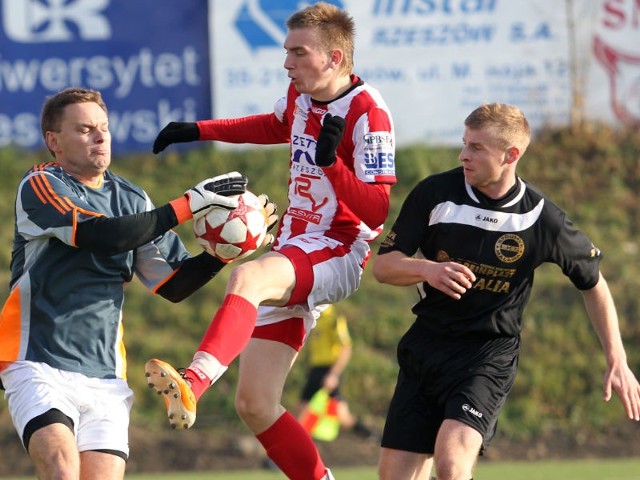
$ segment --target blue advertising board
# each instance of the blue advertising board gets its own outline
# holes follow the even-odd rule
[[[211,116],[210,56],[208,38],[208,3],[203,0],[135,0],[0,0],[0,147],[12,144],[30,149],[43,147],[39,124],[39,115],[44,98],[69,86],[79,86],[100,90],[108,106],[114,153],[121,154],[139,151],[149,151],[157,132],[171,120],[192,121]]]

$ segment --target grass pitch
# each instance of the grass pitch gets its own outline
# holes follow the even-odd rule
[[[603,460],[594,459],[588,460],[521,462],[509,462],[479,463],[473,480],[636,480],[640,480],[640,457],[629,459]],[[225,472],[225,471],[186,473],[175,472],[163,474],[156,473],[150,474],[131,474],[125,477],[130,480],[286,480],[284,474],[263,470]],[[377,480],[376,467],[362,467],[360,468],[342,468],[332,469],[337,480]],[[0,477],[4,480],[31,480],[35,477]]]
[[[509,462],[479,463],[473,480],[636,480],[640,480],[640,457],[635,459],[601,460],[545,461],[535,462]],[[221,472],[213,472],[193,474],[139,475],[128,475],[127,479],[138,480],[212,480],[286,480],[282,473],[255,470],[255,471]],[[337,480],[378,480],[375,467],[332,469]]]

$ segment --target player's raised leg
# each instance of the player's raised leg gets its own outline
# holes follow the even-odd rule
[[[248,343],[256,324],[257,312],[256,305],[264,298],[271,298],[273,290],[281,296],[288,285],[294,283],[295,275],[291,263],[281,253],[269,252],[259,258],[236,267],[232,272],[227,288],[227,294],[211,322],[191,363],[181,376],[169,363],[154,359],[147,362],[145,372],[149,386],[165,397],[170,422],[174,428],[189,428],[195,420],[196,410],[196,403],[203,393],[225,372],[229,365],[242,351]],[[268,275],[269,271],[278,271],[277,275]],[[271,278],[271,282],[264,281]],[[277,284],[284,283],[284,287]],[[262,265],[269,264],[268,268]]]
[[[166,403],[169,421],[172,427],[178,429],[186,429],[192,426],[196,418],[196,399],[190,387],[190,383],[183,373],[175,369],[169,364],[157,359],[151,359],[145,363],[145,373],[149,387],[155,389],[159,395],[163,395]]]

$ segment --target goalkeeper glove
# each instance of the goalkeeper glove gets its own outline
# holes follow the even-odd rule
[[[277,205],[269,200],[268,196],[265,194],[260,194],[258,197],[262,203],[267,215],[267,225],[266,229],[268,233],[276,224],[278,220],[277,209]],[[267,233],[260,246],[260,247],[264,247],[273,244],[275,238],[273,234]]]
[[[229,196],[240,195],[246,191],[247,177],[237,172],[232,172],[203,180],[185,193],[185,197],[187,198],[194,220],[206,214],[213,208],[221,208],[232,210],[238,206],[238,200]]]
[[[210,183],[205,185],[206,189],[220,195],[227,196],[241,195],[246,192],[246,188],[248,183],[248,178],[236,171],[225,174],[219,175],[210,179]]]
[[[200,135],[200,131],[197,123],[185,122],[170,122],[160,131],[155,140],[153,146],[153,153],[156,154],[163,151],[168,145],[175,143],[182,143],[195,141],[199,139]]]
[[[338,116],[333,116],[329,113],[326,113],[324,119],[316,144],[315,161],[316,165],[322,167],[332,167],[336,160],[336,151],[345,129],[345,122],[343,118]]]

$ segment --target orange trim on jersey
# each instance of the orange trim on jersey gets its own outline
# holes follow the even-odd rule
[[[78,217],[79,212],[88,216],[100,217],[104,216],[103,214],[91,211],[88,211],[84,209],[74,206],[72,218],[72,223],[71,246],[77,247],[76,237],[77,235]]]
[[[30,180],[33,179],[32,185],[36,188],[39,188],[43,196],[48,199],[51,204],[63,214],[71,210],[71,209],[54,190],[49,181],[46,174],[39,174],[31,176]]]
[[[72,217],[72,226],[71,243],[73,247],[77,246],[76,240],[77,230],[77,223],[78,225],[77,216],[77,211],[74,211]]]
[[[152,293],[156,294],[158,289],[159,289],[169,281],[179,270],[179,268],[177,269],[172,271],[168,276],[152,289]]]
[[[21,318],[20,309],[20,296],[19,289],[15,288],[10,294],[4,305],[0,314],[0,356],[2,361],[12,361],[17,360],[19,355],[21,326],[20,322]]]
[[[64,208],[61,207],[51,200],[51,196],[47,195],[46,190],[43,190],[39,184],[41,183],[39,177],[42,175],[34,175],[29,178],[29,182],[33,190],[36,194],[43,204],[51,204],[55,208],[63,215],[66,213]]]
[[[176,215],[179,225],[193,218],[193,214],[190,209],[189,202],[186,196],[182,196],[173,200],[169,202],[173,209]]]
[[[37,175],[34,177],[36,182],[42,185],[43,190],[43,194],[48,197],[54,202],[67,212],[71,209],[67,203],[56,192],[51,185],[48,178],[46,174],[44,175]]]
[[[51,185],[44,169],[55,163],[51,162],[49,163],[41,164],[34,167],[34,172],[38,174],[29,176],[29,181],[35,193],[41,201],[45,204],[49,203],[63,215],[70,211],[75,210],[74,215],[78,212],[91,216],[101,216],[104,214],[83,209],[74,204],[72,200],[66,196],[63,197],[59,196]]]
[[[65,196],[66,197],[61,197],[61,200],[65,203],[71,208],[77,208],[73,202],[67,197]]]
[[[33,191],[43,204],[46,204],[47,202],[40,192],[35,183],[34,177],[33,176],[29,178],[29,182],[31,185]]]

